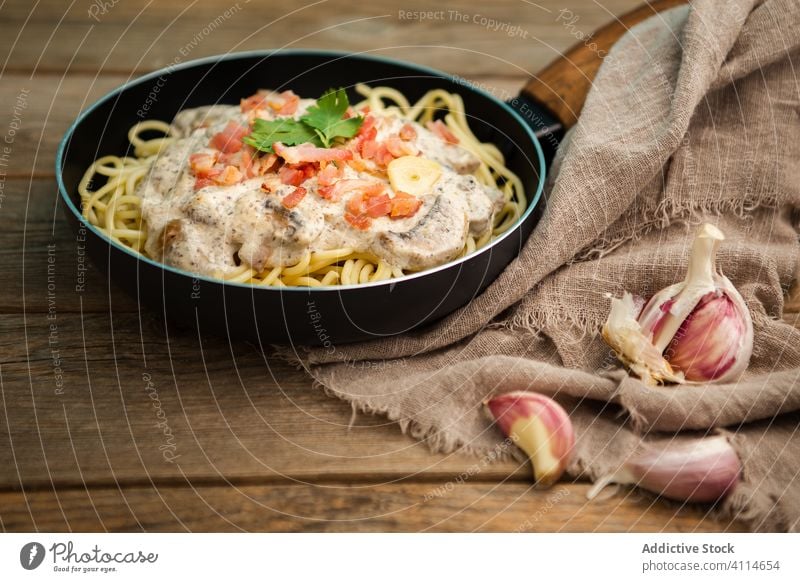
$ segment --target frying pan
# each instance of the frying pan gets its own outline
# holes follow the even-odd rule
[[[434,321],[461,307],[486,288],[517,255],[538,220],[545,175],[565,129],[574,124],[602,55],[630,26],[659,11],[682,3],[678,0],[661,0],[629,13],[575,47],[536,76],[507,104],[458,77],[417,65],[369,55],[310,50],[255,51],[201,59],[151,73],[114,90],[85,110],[65,133],[56,156],[56,174],[64,211],[73,228],[85,235],[87,254],[118,284],[171,321],[213,332],[268,343],[286,343],[327,346],[403,333]],[[171,120],[180,109],[216,103],[234,103],[261,88],[291,89],[302,96],[318,96],[330,87],[347,87],[351,101],[359,99],[352,89],[358,83],[391,86],[403,92],[412,102],[435,87],[462,95],[472,130],[480,140],[496,143],[525,186],[529,204],[517,225],[478,251],[456,261],[399,279],[354,286],[274,288],[223,282],[157,263],[113,242],[82,219],[77,186],[86,168],[98,157],[105,154],[132,155],[127,140],[127,129],[144,118]]]

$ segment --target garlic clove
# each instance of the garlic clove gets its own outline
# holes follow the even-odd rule
[[[669,381],[679,383],[683,382],[683,375],[674,371],[670,364],[652,344],[649,337],[645,335],[636,318],[637,311],[632,295],[626,291],[621,299],[611,298],[612,304],[611,311],[602,331],[603,338],[606,342],[616,353],[619,359],[635,373],[645,384],[652,385]]]
[[[546,488],[558,481],[569,463],[575,442],[573,427],[567,412],[556,402],[548,397],[534,392],[516,391],[491,398],[483,403],[503,433],[512,439],[530,458],[537,486]]]
[[[748,364],[752,343],[745,354],[745,343],[747,336],[747,319],[739,314],[736,303],[728,294],[711,292],[703,297],[693,311],[684,321],[675,336],[665,350],[665,355],[674,367],[683,372],[687,380],[701,382],[721,379],[738,376]]]
[[[626,461],[618,471],[597,480],[587,494],[588,499],[594,499],[600,491],[609,484],[632,484],[667,498],[680,501],[703,502],[714,502],[726,496],[740,480],[742,468],[738,455],[725,437],[720,435],[691,441],[671,441],[665,444],[648,444]]]

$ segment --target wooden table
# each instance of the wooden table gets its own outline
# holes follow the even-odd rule
[[[12,142],[0,144],[2,178],[0,320],[0,527],[7,531],[230,531],[676,531],[737,530],[738,524],[712,521],[704,507],[673,507],[634,492],[587,504],[585,483],[566,483],[544,492],[532,491],[528,468],[509,461],[490,464],[463,454],[435,455],[384,418],[352,414],[349,406],[314,389],[304,374],[246,344],[188,334],[144,310],[80,256],[81,245],[69,231],[59,209],[53,167],[55,146],[75,114],[108,90],[141,73],[181,60],[245,49],[292,46],[369,50],[442,68],[475,81],[500,94],[516,92],[527,77],[581,37],[636,4],[636,0],[573,1],[568,15],[555,0],[491,2],[464,0],[448,4],[444,19],[420,20],[402,12],[431,9],[428,1],[322,2],[304,9],[295,2],[209,2],[79,1],[74,3],[6,1],[0,12],[2,53],[6,56],[0,86],[0,131]],[[526,38],[482,25],[476,15],[519,26]]]

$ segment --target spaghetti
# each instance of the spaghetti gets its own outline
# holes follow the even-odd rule
[[[175,141],[169,123],[148,119],[135,125],[129,130],[128,137],[133,149],[133,157],[104,156],[95,161],[86,171],[79,185],[83,217],[116,242],[156,260],[145,251],[147,230],[142,214],[142,199],[137,190],[161,151]],[[510,228],[520,219],[527,205],[522,181],[505,165],[504,157],[495,144],[480,142],[471,131],[461,96],[442,90],[431,90],[412,105],[402,93],[393,88],[358,85],[355,89],[365,100],[353,107],[358,110],[368,106],[371,112],[390,114],[425,125],[443,113],[443,122],[461,146],[478,158],[481,163],[473,174],[481,184],[499,189],[503,195],[502,208],[495,214],[493,226],[479,237],[468,236],[461,257],[470,254]],[[239,257],[236,268],[214,275],[227,281],[263,286],[299,286],[308,287],[361,284],[401,277],[407,273],[376,256],[345,247],[326,250],[307,251],[295,264],[268,268],[260,272]],[[96,189],[92,188],[97,177],[105,178],[105,183]],[[142,135],[155,132],[162,135],[146,140]]]

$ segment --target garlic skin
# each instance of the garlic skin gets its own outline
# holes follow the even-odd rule
[[[556,402],[549,397],[533,392],[517,391],[504,394],[487,400],[484,404],[490,415],[502,431],[506,435],[530,457],[537,487],[543,488],[551,487],[561,477],[569,462],[574,447],[575,439],[573,427],[567,412]]]
[[[661,352],[653,346],[649,337],[645,335],[636,317],[638,310],[635,305],[633,296],[626,291],[621,299],[611,298],[612,306],[608,319],[602,330],[602,335],[607,344],[616,352],[619,359],[648,385],[667,382],[682,383],[686,380],[682,374],[674,371],[668,361],[664,359]]]
[[[627,291],[622,299],[613,299],[611,312],[603,329],[603,337],[628,367],[647,384],[697,382],[721,382],[734,380],[746,370],[753,350],[753,327],[750,313],[740,293],[727,278],[715,269],[716,248],[725,237],[720,230],[708,223],[700,228],[694,241],[685,280],[662,290],[653,296],[637,316],[634,302]]]
[[[671,441],[663,445],[645,445],[643,449],[629,458],[619,470],[597,480],[587,493],[587,499],[593,499],[608,484],[632,484],[667,498],[679,501],[702,502],[714,502],[726,496],[740,480],[742,468],[738,455],[725,437],[718,435],[688,442]]]

